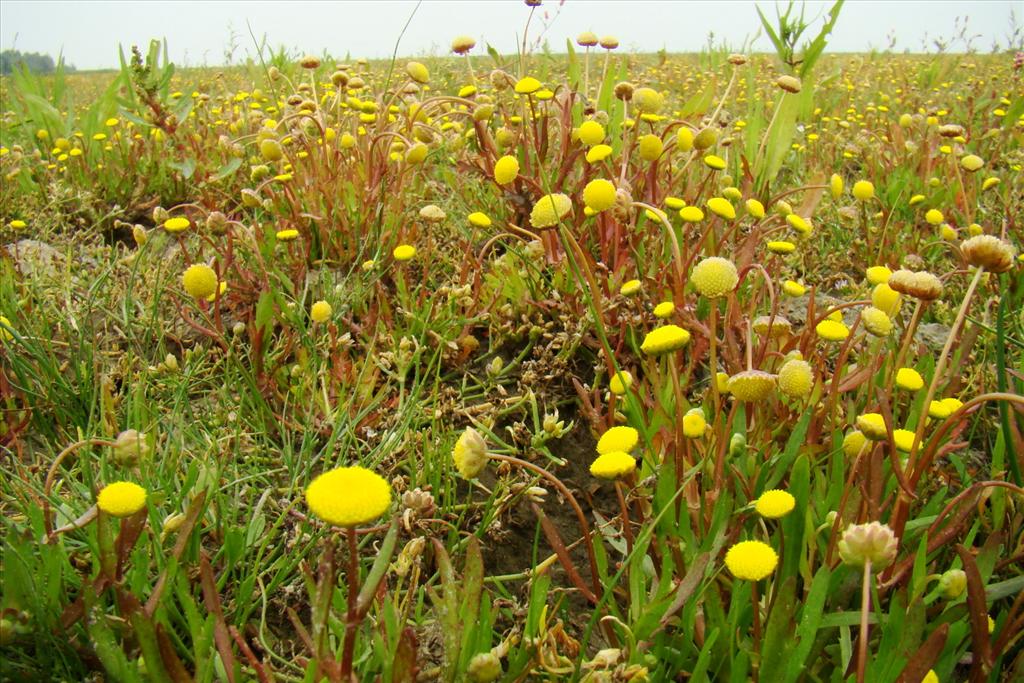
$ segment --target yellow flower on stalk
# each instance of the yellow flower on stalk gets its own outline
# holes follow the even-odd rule
[[[735,209],[731,203],[726,199],[722,197],[711,197],[706,203],[707,207],[715,214],[724,219],[731,220],[736,219],[736,214]]]
[[[1001,180],[997,177],[992,177],[986,178],[982,185],[982,190],[986,191],[1000,184]]]
[[[395,247],[392,253],[393,256],[396,261],[403,262],[408,261],[415,257],[417,251],[414,246],[406,244],[402,244]]]
[[[726,168],[727,164],[725,160],[715,155],[706,155],[703,160],[706,166],[714,170],[723,170]]]
[[[663,301],[656,305],[653,310],[654,316],[660,319],[666,319],[670,317],[675,310],[675,304],[671,301]]]
[[[728,381],[728,390],[736,399],[746,402],[757,402],[769,398],[776,387],[777,376],[760,370],[747,370],[731,376]]]
[[[887,283],[893,272],[886,266],[879,265],[869,267],[865,270],[867,281],[872,285],[877,285]]]
[[[755,509],[762,517],[772,519],[780,518],[790,513],[794,509],[796,501],[793,495],[786,491],[778,489],[773,489],[763,493],[755,502]]]
[[[597,442],[596,449],[598,454],[603,454],[616,451],[620,451],[628,453],[632,451],[638,443],[639,439],[639,432],[634,428],[626,426],[614,426],[603,433]]]
[[[726,567],[736,579],[758,581],[771,575],[777,567],[779,558],[775,550],[767,544],[759,541],[742,541],[732,546],[727,552],[725,558]]]
[[[464,479],[475,479],[487,464],[487,449],[486,442],[480,434],[471,427],[467,427],[456,442],[452,452],[453,461],[457,470]]]
[[[902,303],[900,294],[894,290],[886,283],[880,283],[874,287],[871,297],[873,306],[882,311],[891,318],[896,316],[900,309]]]
[[[878,413],[864,413],[856,417],[856,427],[862,432],[865,437],[874,441],[878,441],[885,440],[888,436],[884,419],[882,415]]]
[[[612,154],[613,150],[611,146],[604,144],[596,144],[587,153],[585,157],[587,162],[592,164],[603,160]]]
[[[406,71],[410,78],[418,83],[423,84],[427,83],[429,80],[429,70],[424,64],[415,61],[411,61],[406,64]]]
[[[793,358],[784,363],[779,369],[778,378],[779,389],[786,395],[796,398],[806,397],[810,392],[813,386],[814,378],[812,369],[809,363],[801,359]]]
[[[661,156],[663,149],[663,142],[659,136],[652,134],[647,134],[640,137],[638,141],[638,147],[639,155],[643,160],[648,162],[656,160]]]
[[[593,461],[589,469],[592,475],[600,479],[615,480],[636,470],[636,460],[632,455],[619,451],[612,451],[601,455]]]
[[[842,447],[843,453],[849,458],[853,458],[864,452],[864,448],[869,441],[863,432],[859,430],[852,430],[844,436]]]
[[[750,198],[745,203],[747,213],[756,219],[759,220],[765,218],[766,212],[764,205],[756,199]]]
[[[705,216],[704,212],[698,206],[686,206],[679,210],[679,215],[685,222],[694,223],[704,220]]]
[[[896,374],[895,382],[898,387],[905,390],[913,392],[920,390],[924,385],[924,381],[921,375],[913,368],[904,367],[899,369]]]
[[[305,499],[312,513],[323,521],[335,526],[350,528],[372,521],[386,512],[391,503],[391,487],[385,479],[371,470],[357,466],[338,468],[325,472],[314,479],[305,491]]]
[[[783,282],[783,292],[789,296],[794,298],[802,296],[806,293],[806,287],[800,283],[793,280],[787,280]]]
[[[25,221],[18,219],[13,219],[8,223],[8,227],[9,227],[13,230],[19,230],[23,229],[28,226]]]
[[[632,296],[638,293],[642,287],[641,281],[637,279],[631,279],[623,284],[620,288],[620,294],[624,296]]]
[[[903,429],[893,429],[893,437],[894,443],[897,449],[902,452],[909,453],[912,449],[914,443],[915,435],[914,431]]]
[[[299,231],[296,229],[285,229],[276,232],[276,240],[283,242],[289,242],[294,240],[299,237]]]
[[[971,154],[963,157],[960,162],[962,168],[971,173],[978,171],[986,164],[979,156]]]
[[[174,218],[169,218],[164,222],[163,226],[166,231],[172,233],[176,233],[181,232],[189,228],[191,224],[187,218],[183,217],[172,217]]]
[[[812,226],[807,220],[795,213],[791,213],[786,218],[787,223],[795,230],[804,236],[809,235],[812,231]]]
[[[684,414],[683,421],[683,433],[685,437],[693,439],[702,437],[706,433],[707,425],[704,413],[702,409],[698,407],[691,409]]]
[[[698,292],[708,298],[717,298],[725,295],[732,291],[738,284],[739,278],[735,265],[727,259],[720,257],[710,257],[703,260],[694,267],[690,278]]]
[[[514,86],[514,91],[518,94],[532,94],[538,91],[542,86],[540,81],[533,77],[528,76],[520,79]]]
[[[641,351],[648,355],[658,356],[678,350],[685,346],[690,341],[690,334],[686,329],[670,324],[655,329],[647,333],[641,346]]]
[[[829,319],[825,319],[818,323],[815,329],[819,337],[826,341],[836,342],[845,340],[849,336],[850,332],[849,328],[842,322]]]
[[[332,314],[332,308],[328,302],[320,300],[312,304],[310,311],[310,318],[317,323],[322,323],[328,320]]]
[[[875,190],[873,185],[870,181],[862,180],[855,183],[852,189],[852,193],[855,198],[861,201],[870,201],[875,195]]]
[[[932,225],[936,226],[940,224],[945,220],[942,212],[937,209],[931,209],[926,212],[925,217],[926,222]]]
[[[476,227],[485,228],[492,226],[492,220],[483,212],[474,212],[468,215],[467,219],[470,224]]]
[[[540,229],[554,227],[564,218],[572,212],[572,202],[567,195],[560,193],[544,195],[533,207],[530,218],[532,227]]]
[[[583,200],[587,207],[596,212],[600,212],[610,208],[615,205],[616,199],[616,189],[614,184],[608,180],[599,178],[591,181],[586,185],[583,191]]]
[[[947,418],[962,407],[963,402],[953,397],[949,397],[944,399],[930,401],[928,412],[929,417],[936,419],[943,419]]]
[[[513,156],[506,155],[500,158],[496,163],[494,169],[494,179],[500,185],[507,185],[513,182],[518,176],[520,168],[518,160]]]
[[[192,297],[198,299],[204,299],[216,292],[218,281],[216,272],[209,266],[205,264],[194,264],[185,271],[182,277],[182,283],[185,290]]]
[[[790,254],[796,250],[796,246],[794,243],[786,241],[780,241],[768,241],[767,246],[768,250],[777,254]]]
[[[105,513],[115,517],[128,517],[138,512],[145,506],[147,498],[147,491],[143,487],[131,482],[120,481],[106,485],[99,493],[97,499],[97,507]]]
[[[609,382],[609,389],[611,393],[617,396],[621,396],[625,394],[632,385],[634,381],[632,375],[627,371],[621,370],[612,376]]]
[[[843,193],[844,187],[844,183],[842,177],[837,174],[832,174],[830,181],[830,190],[834,199],[839,199]]]
[[[673,210],[680,210],[686,206],[686,202],[682,199],[677,197],[671,196],[667,196],[665,199],[665,205],[668,209]]]
[[[892,332],[893,324],[890,318],[881,310],[872,306],[868,306],[861,313],[861,319],[867,332],[877,337],[883,337],[887,336]]]
[[[587,147],[592,147],[601,143],[605,138],[605,130],[601,124],[591,119],[580,124],[578,131],[579,138]]]

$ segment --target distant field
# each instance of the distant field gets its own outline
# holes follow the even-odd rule
[[[217,681],[1007,681],[1024,679],[1024,491],[1021,476],[1024,346],[1024,75],[1013,55],[821,55],[825,38],[776,54],[629,55],[585,33],[562,54],[499,55],[457,38],[449,58],[369,61],[276,55],[239,67],[175,70],[156,43],[115,70],[0,79],[0,507],[3,513],[0,674],[4,680]]]

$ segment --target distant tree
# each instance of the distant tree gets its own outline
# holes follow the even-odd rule
[[[55,70],[56,64],[53,58],[48,54],[32,53],[23,53],[17,50],[9,49],[0,52],[0,74],[10,74],[18,64],[22,64],[30,71],[34,73],[50,73]],[[72,66],[65,64],[65,69],[74,70]]]

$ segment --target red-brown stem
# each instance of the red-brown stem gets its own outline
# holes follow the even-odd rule
[[[623,533],[627,543],[627,556],[632,554],[634,542],[628,508],[623,492],[623,488],[620,481],[616,480],[614,484],[617,498],[620,508]]]
[[[354,529],[350,528],[346,530],[349,558],[347,608],[343,654],[341,664],[341,675],[346,682],[353,680],[352,671],[355,638],[359,623],[357,608],[359,589],[359,570],[357,536]]]

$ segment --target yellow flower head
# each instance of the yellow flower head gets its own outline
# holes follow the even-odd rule
[[[755,501],[755,510],[763,517],[771,519],[781,518],[791,512],[795,506],[795,497],[786,491],[777,489],[773,489],[765,492]]]
[[[926,212],[925,219],[929,224],[938,226],[940,224],[945,220],[942,212],[937,209],[931,209]]]
[[[705,216],[704,212],[698,206],[685,206],[679,210],[679,215],[685,222],[694,223],[704,220]]]
[[[666,354],[677,350],[685,346],[690,340],[690,334],[686,329],[670,324],[655,329],[647,333],[641,346],[641,351],[646,354],[656,356]]]
[[[310,311],[310,318],[317,323],[322,323],[330,319],[332,312],[332,308],[328,302],[320,300],[312,304]]]
[[[487,464],[487,451],[486,442],[480,434],[471,427],[467,427],[456,442],[452,454],[454,463],[461,476],[466,479],[473,479],[477,477]]]
[[[893,437],[894,443],[897,449],[902,452],[909,453],[912,449],[914,443],[915,435],[914,431],[903,429],[893,429]]]
[[[13,334],[7,329],[12,327],[10,320],[4,316],[0,315],[0,342],[6,342],[13,339]]]
[[[142,487],[132,482],[120,481],[106,485],[99,493],[97,499],[97,507],[105,513],[115,517],[128,517],[140,511],[146,505],[147,491]]]
[[[830,179],[830,190],[834,199],[838,199],[843,194],[844,184],[842,177],[837,174],[833,174]]]
[[[886,266],[879,265],[867,268],[865,272],[867,280],[870,284],[876,286],[880,284],[887,283],[893,272]]]
[[[542,86],[541,82],[535,78],[528,76],[519,80],[515,85],[514,89],[517,94],[526,94],[528,95],[537,92]]]
[[[865,413],[860,415],[856,419],[856,426],[867,438],[876,441],[885,440],[888,436],[883,416],[878,413]]]
[[[902,389],[913,392],[920,390],[924,385],[924,381],[921,375],[915,369],[904,367],[897,370],[895,382],[897,386]]]
[[[747,213],[754,218],[759,220],[765,217],[766,213],[764,205],[756,199],[750,198],[745,203]]]
[[[567,195],[560,193],[544,195],[533,207],[530,218],[532,227],[540,229],[554,227],[564,218],[572,212],[572,201]]]
[[[718,156],[714,155],[706,155],[703,160],[706,166],[714,170],[724,170],[727,165],[725,160]]]
[[[322,520],[334,526],[350,528],[372,521],[386,512],[391,503],[391,487],[385,479],[371,470],[358,466],[335,468],[318,476],[310,483],[305,492],[305,499],[312,513]]]
[[[961,167],[971,173],[978,171],[984,166],[985,162],[978,155],[965,155],[960,161]]]
[[[728,220],[732,220],[736,218],[736,212],[734,207],[728,200],[722,197],[712,197],[707,201],[706,205],[712,212],[720,217]]]
[[[740,401],[755,402],[766,399],[772,394],[777,382],[777,376],[760,370],[748,370],[736,374],[730,377],[728,383],[728,391]]]
[[[694,132],[689,128],[682,126],[677,133],[676,148],[682,151],[690,151],[694,145]]]
[[[506,155],[500,158],[496,163],[494,169],[494,177],[496,182],[501,185],[507,185],[512,183],[518,176],[520,168],[518,160],[513,156]]]
[[[794,298],[802,296],[806,293],[806,287],[800,283],[793,280],[787,280],[783,282],[783,292],[787,295]]]
[[[411,61],[406,64],[406,71],[410,78],[419,83],[424,84],[429,81],[429,70],[424,64],[415,61]]]
[[[603,454],[616,451],[620,451],[628,453],[632,451],[637,445],[639,438],[639,434],[637,430],[631,427],[625,426],[615,426],[603,433],[597,443],[596,449],[599,454]]]
[[[707,427],[706,419],[703,410],[698,407],[691,409],[684,414],[683,421],[683,433],[685,437],[693,439],[702,437],[706,433]]]
[[[609,382],[609,389],[611,393],[617,396],[621,396],[625,394],[632,385],[634,381],[632,375],[627,371],[621,370],[612,376]]]
[[[686,206],[686,202],[682,199],[677,197],[671,196],[667,196],[665,199],[665,206],[669,209],[678,211]]]
[[[870,305],[861,312],[861,319],[866,330],[875,337],[883,337],[887,336],[892,332],[893,324],[888,315],[883,311]]]
[[[670,317],[675,310],[675,304],[671,301],[663,301],[656,305],[653,310],[653,314],[660,319],[666,319]]]
[[[603,160],[612,154],[613,148],[606,144],[596,144],[587,153],[585,158],[587,162],[592,164]]]
[[[779,370],[778,379],[779,388],[782,393],[795,398],[801,398],[810,394],[814,379],[811,365],[805,361],[797,359],[790,359],[783,364]]]
[[[796,250],[796,245],[794,243],[787,241],[768,241],[767,246],[768,250],[777,254],[788,254]]]
[[[778,564],[778,556],[775,550],[767,544],[759,541],[742,541],[732,546],[726,554],[725,559],[726,566],[732,575],[738,579],[756,581],[766,578],[774,572]]]
[[[952,397],[943,399],[930,401],[928,412],[929,416],[936,419],[943,419],[947,418],[962,407],[963,403],[959,400]]]
[[[173,233],[181,232],[189,228],[191,224],[187,218],[183,217],[174,217],[166,220],[163,225],[164,229],[168,232]]]
[[[818,336],[824,340],[836,342],[844,340],[849,336],[850,332],[849,328],[842,322],[829,319],[825,319],[817,324],[815,329]]]
[[[663,149],[663,142],[659,136],[652,134],[646,134],[639,138],[638,142],[639,156],[645,161],[653,161],[657,159],[661,156]]]
[[[485,228],[490,227],[492,223],[491,219],[483,212],[474,212],[468,215],[467,219],[470,224],[476,227]]]
[[[415,257],[417,249],[414,246],[406,244],[402,244],[395,247],[393,251],[393,256],[395,260],[401,262],[408,261]]]
[[[900,309],[902,304],[901,295],[890,287],[888,284],[883,282],[876,285],[872,291],[871,299],[874,307],[882,311],[891,318],[896,316]]]
[[[864,448],[868,441],[864,433],[859,430],[852,430],[844,436],[842,447],[844,454],[849,458],[854,458],[864,451]]]
[[[640,292],[642,285],[641,281],[637,279],[632,279],[625,282],[620,288],[620,294],[624,296],[633,296]]]
[[[602,143],[605,138],[605,131],[602,125],[596,121],[590,120],[582,122],[578,131],[579,138],[586,146],[591,147]]]
[[[276,240],[283,242],[289,242],[297,239],[299,235],[299,231],[296,229],[285,229],[276,232]]]
[[[636,107],[641,113],[656,114],[660,112],[664,104],[664,98],[660,93],[653,89],[648,87],[642,87],[635,90],[633,94],[633,102]]]
[[[787,223],[795,230],[802,235],[809,235],[812,231],[812,226],[807,220],[795,213],[790,213],[786,218]]]
[[[583,191],[583,200],[586,206],[596,212],[601,212],[614,206],[616,199],[616,189],[614,184],[608,180],[599,178],[591,181],[586,185]]]
[[[861,201],[867,201],[871,199],[875,196],[875,190],[873,185],[870,181],[862,180],[855,183],[852,189],[852,193],[855,198]]]
[[[731,261],[721,257],[710,257],[703,260],[695,266],[691,274],[691,280],[699,293],[708,298],[716,298],[726,295],[735,288],[739,280],[737,269]]]
[[[217,274],[211,267],[205,264],[194,264],[187,269],[183,275],[182,279],[182,283],[185,290],[189,295],[197,299],[203,299],[215,293],[217,289]]]
[[[636,461],[634,457],[627,453],[619,451],[612,451],[601,455],[593,461],[590,467],[590,473],[594,476],[601,479],[612,480],[617,479],[630,473],[636,469]]]

